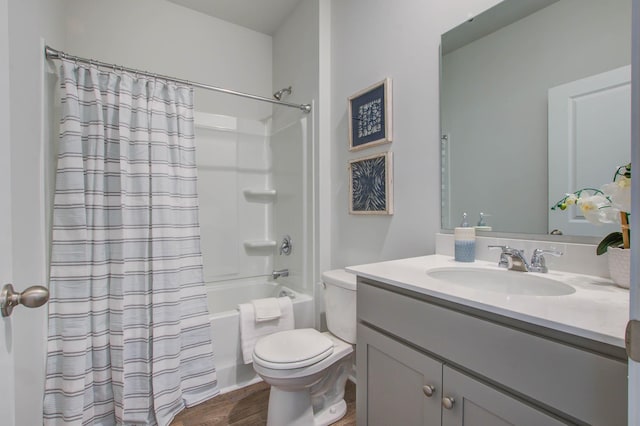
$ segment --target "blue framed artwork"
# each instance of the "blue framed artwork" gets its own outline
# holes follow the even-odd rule
[[[386,152],[358,159],[351,160],[348,167],[350,180],[349,191],[349,214],[380,215],[389,215],[393,214],[393,187],[392,152]]]
[[[392,141],[392,102],[391,81],[390,77],[385,79],[355,94],[348,98],[349,128],[349,135],[350,151],[358,150]]]

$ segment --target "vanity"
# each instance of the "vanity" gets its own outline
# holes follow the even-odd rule
[[[627,358],[624,348],[624,329],[628,315],[628,292],[602,278],[554,271],[544,274],[507,271],[493,262],[456,263],[451,256],[431,255],[346,268],[358,276],[357,301],[357,372],[358,382],[357,411],[358,425],[545,425],[584,424],[614,426],[627,424]],[[466,285],[456,282],[460,277],[482,275],[484,270],[490,278]],[[489,283],[513,281],[518,285],[488,288]],[[543,281],[519,281],[525,276]],[[538,293],[534,287],[542,282],[546,283]]]

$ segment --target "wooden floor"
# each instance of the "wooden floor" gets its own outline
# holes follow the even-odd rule
[[[263,382],[218,396],[197,406],[183,410],[174,420],[170,426],[209,426],[220,425],[249,426],[266,425],[269,393],[269,386]],[[355,386],[351,381],[347,381],[345,400],[347,404],[347,415],[337,422],[333,426],[355,426]]]

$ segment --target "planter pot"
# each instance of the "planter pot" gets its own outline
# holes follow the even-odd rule
[[[630,267],[631,249],[625,249],[609,247],[607,253],[609,267],[610,277],[614,282],[617,285],[624,288],[630,288]]]

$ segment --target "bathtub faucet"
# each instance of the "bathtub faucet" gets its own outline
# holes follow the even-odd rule
[[[279,278],[280,277],[285,277],[289,276],[289,272],[288,269],[282,269],[280,270],[274,270],[272,273],[272,278],[275,279]]]

